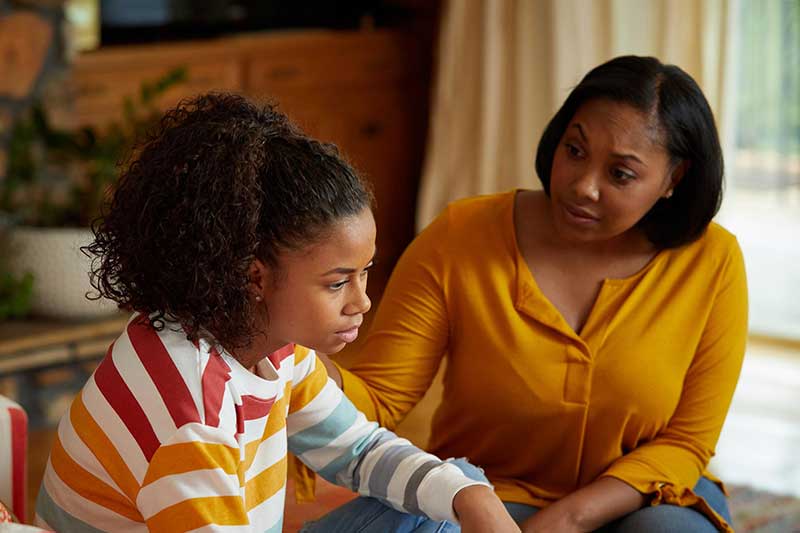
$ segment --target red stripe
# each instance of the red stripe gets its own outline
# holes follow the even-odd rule
[[[106,356],[95,371],[95,381],[100,391],[125,425],[140,447],[147,460],[150,461],[160,443],[151,425],[142,408],[115,367],[111,355],[114,345],[112,344]]]
[[[230,368],[221,357],[216,348],[212,348],[210,352],[209,360],[204,370],[202,378],[202,386],[205,417],[205,424],[214,427],[218,427],[219,423],[219,415],[225,391],[225,386],[230,377]]]
[[[143,314],[131,322],[127,330],[129,338],[139,358],[158,390],[177,428],[191,422],[200,423],[200,417],[192,396],[184,380],[170,355],[164,346],[156,331],[150,326],[149,321]]]
[[[279,369],[282,361],[293,354],[295,350],[295,344],[287,344],[287,345],[272,353],[267,356],[267,357],[272,363],[275,369]]]
[[[244,434],[244,421],[243,410],[242,405],[236,404],[235,405],[236,416],[237,426],[237,434]]]
[[[241,413],[244,420],[252,420],[266,417],[275,401],[275,397],[268,399],[264,399],[249,395],[242,396],[242,408]]]
[[[11,408],[9,412],[11,422],[12,458],[12,504],[14,513],[20,521],[25,522],[27,518],[25,513],[26,509],[26,489],[27,485],[26,472],[27,444],[27,417],[24,411],[18,408]]]

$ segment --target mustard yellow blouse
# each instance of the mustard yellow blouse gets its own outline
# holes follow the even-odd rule
[[[614,476],[652,497],[652,504],[667,503],[696,507],[725,531],[729,528],[692,490],[712,456],[738,379],[744,353],[747,325],[747,289],[742,255],[735,237],[713,222],[700,240],[680,248],[660,251],[644,269],[627,279],[606,279],[582,331],[576,334],[539,289],[517,246],[513,221],[514,192],[463,200],[450,205],[408,248],[395,269],[358,362],[343,372],[344,390],[359,409],[388,428],[395,426],[426,392],[444,355],[447,359],[443,400],[434,417],[429,451],[442,457],[467,457],[485,471],[502,500],[543,506],[603,476]]]

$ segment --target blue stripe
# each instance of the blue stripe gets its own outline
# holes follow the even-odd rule
[[[331,483],[340,484],[336,478],[337,474],[348,466],[354,459],[359,458],[359,462],[364,459],[366,454],[364,450],[375,440],[376,433],[382,431],[375,422],[369,423],[370,431],[360,439],[356,441],[348,448],[344,449],[342,454],[317,471],[318,474]],[[354,487],[347,487],[353,490],[357,490],[357,485]],[[356,465],[356,472],[358,472],[358,465]]]
[[[380,432],[377,438],[375,438],[363,452],[365,455],[371,452],[375,448],[388,441],[398,438],[393,432],[386,430],[387,431]],[[357,467],[353,477],[353,490],[358,492],[361,484],[361,475],[360,468]]]
[[[330,415],[320,422],[288,438],[289,450],[294,454],[299,456],[309,451],[326,447],[331,442],[340,436],[353,425],[356,419],[358,412],[349,400],[343,394],[339,404]]]
[[[268,529],[263,532],[265,533],[282,533],[283,529],[283,516],[281,516],[277,523]]]
[[[388,486],[392,478],[395,474],[400,463],[410,456],[420,453],[419,450],[409,445],[403,445],[388,447],[385,451],[375,465],[370,476],[368,486],[370,496],[382,499],[387,499]]]
[[[103,533],[103,532],[76,518],[65,511],[55,504],[47,492],[43,483],[39,491],[36,504],[36,510],[39,516],[46,521],[53,530],[58,532],[83,533]]]

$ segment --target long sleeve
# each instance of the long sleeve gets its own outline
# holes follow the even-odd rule
[[[405,440],[367,420],[328,377],[324,367],[312,351],[296,364],[295,380],[287,421],[289,450],[327,480],[349,488],[364,496],[374,497],[398,510],[414,514],[423,514],[435,520],[457,521],[453,511],[453,500],[457,492],[465,487],[482,483],[470,480],[456,467],[418,449]]]
[[[451,244],[448,235],[448,213],[446,211],[413,241],[395,267],[358,361],[349,370],[341,368],[344,392],[367,417],[390,429],[394,428],[422,397],[430,386],[441,362],[449,337],[449,324],[444,292],[446,274],[444,255]]]
[[[654,494],[653,504],[663,503],[694,505],[698,500],[691,492],[712,456],[731,402],[743,361],[747,330],[747,288],[743,258],[739,246],[733,246],[720,271],[715,297],[694,357],[686,375],[678,405],[666,428],[655,438],[616,460],[603,474],[621,479],[643,493]]]

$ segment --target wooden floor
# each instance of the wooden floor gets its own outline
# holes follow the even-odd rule
[[[726,482],[744,484],[781,493],[800,496],[800,390],[800,346],[783,346],[757,341],[750,341],[739,385],[711,467],[712,471]],[[429,393],[398,429],[398,433],[424,446],[428,437],[428,423],[441,391],[441,381],[437,379]],[[32,515],[36,495],[54,434],[54,430],[32,432],[29,445],[29,509]]]

